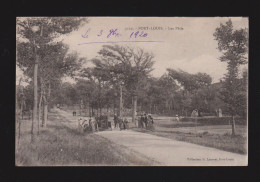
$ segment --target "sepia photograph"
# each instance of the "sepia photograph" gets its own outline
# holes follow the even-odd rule
[[[20,167],[27,166],[191,166],[248,166],[248,85],[249,17],[244,17],[16,17],[16,95],[15,118],[15,165]]]

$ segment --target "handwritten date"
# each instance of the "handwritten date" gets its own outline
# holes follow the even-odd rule
[[[104,35],[105,36],[107,37],[105,38],[118,37],[122,36],[122,34],[120,34],[118,29],[111,29],[107,32],[105,32],[105,31],[101,29],[96,36],[100,37]],[[134,39],[139,37],[143,37],[142,38],[149,36],[147,35],[149,34],[143,31],[133,31],[129,36],[129,38],[133,38]],[[88,38],[91,31],[90,27],[85,33],[81,35],[83,39],[84,38]]]

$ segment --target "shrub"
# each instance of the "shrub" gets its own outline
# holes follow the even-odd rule
[[[205,125],[227,125],[232,122],[232,118],[230,117],[220,117],[222,118],[216,117],[198,117],[197,120],[198,124]],[[246,125],[247,123],[246,119],[238,117],[236,119],[235,117],[236,124],[242,125]],[[195,122],[195,119],[191,117],[187,117],[185,118],[181,118],[180,121],[183,122]]]

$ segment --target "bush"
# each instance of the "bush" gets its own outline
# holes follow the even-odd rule
[[[205,125],[228,125],[230,121],[231,124],[232,122],[232,117],[224,117],[218,118],[220,117],[198,117],[197,120],[198,124]],[[238,117],[236,118],[235,119],[236,124],[242,125],[246,125],[247,124],[247,120],[243,118]],[[185,118],[181,118],[180,121],[183,122],[195,122],[195,119],[191,117],[187,117]]]

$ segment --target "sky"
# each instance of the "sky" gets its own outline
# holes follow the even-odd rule
[[[224,23],[229,19],[231,19],[233,23],[234,29],[248,28],[248,18],[234,17],[226,18],[220,17],[202,18],[188,17],[184,18],[178,17],[97,17],[90,17],[88,23],[77,30],[66,36],[61,37],[57,40],[62,40],[70,46],[71,51],[76,51],[83,57],[85,57],[89,60],[97,56],[97,52],[101,49],[104,44],[116,44],[142,48],[146,51],[154,54],[154,69],[151,73],[152,76],[159,77],[166,73],[166,68],[181,69],[190,73],[194,73],[201,72],[209,74],[213,79],[213,83],[218,81],[223,77],[226,72],[226,63],[221,62],[218,58],[222,55],[217,49],[217,41],[214,39],[213,34],[220,23]],[[136,33],[139,30],[137,37],[130,37],[132,32]],[[88,62],[85,67],[92,65]],[[110,31],[115,32],[109,36]],[[70,79],[65,79],[65,81],[70,81]],[[142,30],[138,29],[142,26]]]

